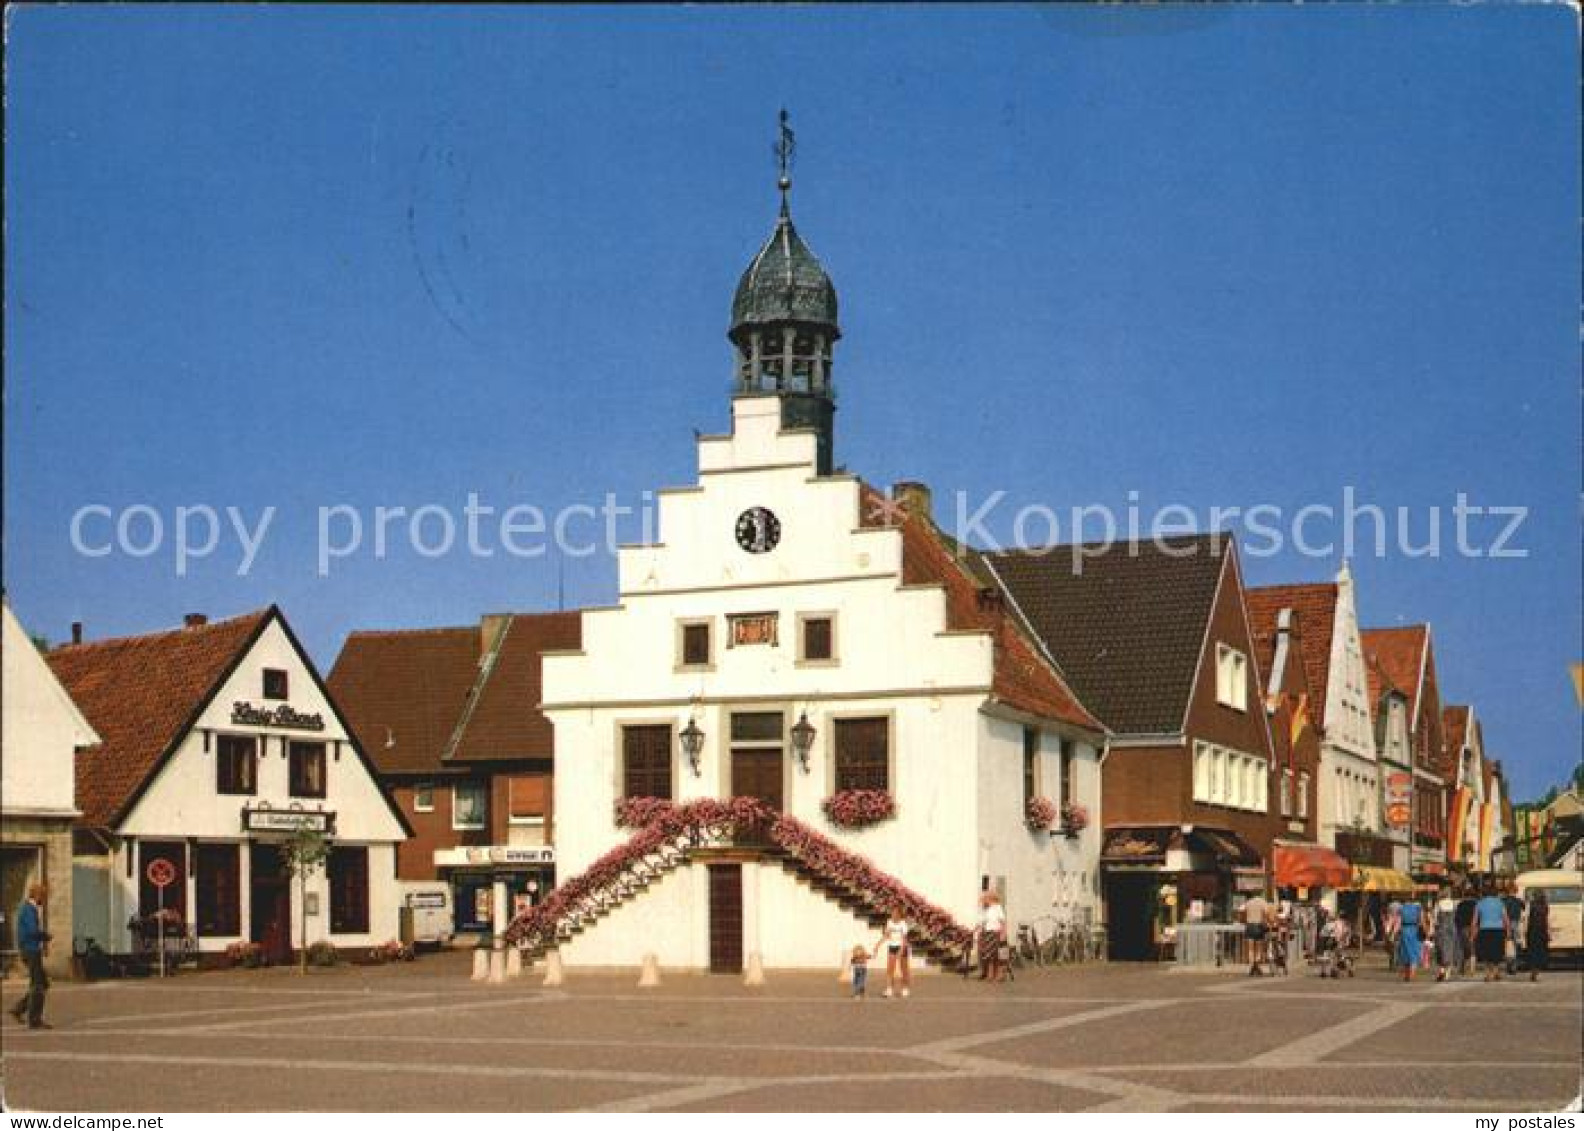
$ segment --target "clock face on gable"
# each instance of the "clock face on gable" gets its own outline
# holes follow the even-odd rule
[[[781,533],[780,523],[774,513],[763,507],[757,506],[745,510],[737,520],[735,528],[736,541],[743,550],[750,553],[766,553],[774,549],[779,541]]]

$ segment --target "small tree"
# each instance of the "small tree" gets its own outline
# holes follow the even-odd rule
[[[308,945],[306,887],[307,881],[323,867],[330,850],[321,832],[302,826],[283,845],[283,865],[288,874],[297,880],[300,927],[300,972],[306,975]]]

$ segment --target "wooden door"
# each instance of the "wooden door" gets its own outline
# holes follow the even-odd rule
[[[709,864],[709,910],[710,972],[715,973],[738,973],[742,971],[743,949],[742,882],[741,864]]]
[[[250,939],[262,945],[269,961],[275,964],[289,963],[292,958],[291,906],[290,881],[284,870],[282,854],[278,846],[254,842],[250,854]]]
[[[782,752],[778,749],[737,748],[732,751],[732,771],[731,794],[738,797],[756,797],[778,811],[783,807]]]

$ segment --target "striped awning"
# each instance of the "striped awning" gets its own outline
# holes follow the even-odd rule
[[[1371,892],[1402,893],[1412,893],[1415,889],[1415,883],[1412,878],[1397,870],[1383,867],[1362,865],[1354,867],[1350,889]]]
[[[1345,859],[1335,852],[1317,844],[1292,845],[1277,843],[1273,849],[1273,865],[1274,881],[1277,887],[1313,887],[1344,888],[1349,886],[1353,877],[1353,869]]]

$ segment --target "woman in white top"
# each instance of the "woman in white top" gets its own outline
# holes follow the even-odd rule
[[[982,969],[981,978],[996,984],[1004,979],[1005,971],[1000,951],[1007,941],[1005,913],[997,893],[991,890],[981,896],[980,938],[979,942]]]
[[[900,906],[893,906],[883,930],[882,939],[886,957],[887,985],[883,997],[893,997],[900,976],[900,997],[907,998],[910,993],[909,952],[908,941],[909,925]]]

